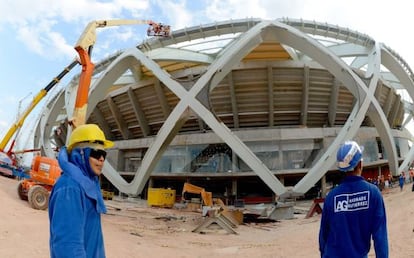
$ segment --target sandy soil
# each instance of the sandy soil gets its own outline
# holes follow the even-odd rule
[[[318,234],[320,219],[320,215],[316,215],[308,219],[304,218],[305,214],[295,214],[295,219],[263,223],[252,223],[240,225],[235,229],[238,234],[232,234],[228,233],[216,225],[211,225],[203,234],[191,232],[205,220],[200,213],[161,208],[147,207],[145,202],[107,201],[109,212],[103,216],[103,227],[107,256],[108,258],[129,257],[240,257],[319,257],[318,246]],[[3,218],[0,222],[0,257],[27,257],[38,258],[49,257],[48,241],[49,235],[49,226],[47,212],[32,209],[27,202],[20,200],[17,194],[17,187],[18,181],[0,176],[0,196]],[[406,184],[402,192],[397,188],[393,188],[384,193],[388,219],[388,227],[390,244],[390,257],[414,257],[414,223],[412,219],[414,211],[414,194],[411,190],[411,185]],[[309,203],[302,203],[302,210],[307,208]],[[368,257],[375,257],[373,249]]]

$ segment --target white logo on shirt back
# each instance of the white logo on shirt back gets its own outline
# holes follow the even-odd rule
[[[355,193],[349,194],[342,194],[334,196],[334,212],[344,212],[360,210],[367,209],[369,208],[369,198],[370,196],[369,191],[364,191],[362,192]]]

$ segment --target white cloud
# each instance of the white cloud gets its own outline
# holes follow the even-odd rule
[[[68,44],[62,34],[52,30],[52,28],[55,23],[47,20],[43,20],[36,24],[29,24],[19,27],[17,31],[17,39],[26,45],[27,48],[37,54],[45,57],[54,59],[55,58],[66,59],[74,57],[76,53],[74,50],[72,45]]]
[[[170,1],[160,0],[152,1],[146,0],[142,1],[132,0],[97,1],[85,0],[39,0],[35,1],[19,0],[10,1],[0,0],[0,27],[13,25],[18,31],[22,41],[30,40],[32,46],[27,46],[37,53],[43,53],[49,39],[46,35],[50,33],[60,33],[62,40],[69,37],[56,27],[65,25],[67,30],[77,31],[79,35],[89,21],[101,19],[125,18],[126,15],[135,19],[149,19],[157,17],[164,23],[171,23],[176,30],[182,28],[213,21],[253,17],[268,19],[273,19],[285,17],[309,19],[324,22],[336,23],[341,26],[354,25],[350,28],[369,34],[376,23],[379,31],[381,29],[388,30],[396,27],[392,26],[394,20],[410,21],[409,2],[396,0],[390,6],[389,1],[379,0],[375,1],[371,0],[363,1],[356,0],[342,1],[320,0],[305,1],[301,0],[224,0],[198,1],[192,2],[188,0]],[[131,38],[129,30],[123,33],[118,39],[127,39]],[[42,35],[44,38],[35,34]]]
[[[159,22],[170,25],[172,26],[173,30],[189,27],[195,25],[193,18],[197,16],[197,10],[190,10],[187,5],[187,1],[183,0],[174,1],[156,0],[157,8],[153,13],[155,15],[156,13],[160,20],[156,20]]]
[[[11,26],[15,28],[18,40],[31,51],[46,58],[72,58],[76,53],[73,49],[73,45],[76,41],[68,43],[66,39],[71,36],[63,34],[71,31],[76,33],[80,36],[84,28],[90,21],[106,19],[120,19],[127,15],[130,17],[141,15],[149,6],[149,1],[123,0],[118,0],[110,2],[106,2],[82,0],[62,0],[58,1],[48,0],[29,1],[23,0],[16,0],[12,1],[0,0],[0,29],[5,26]],[[124,33],[116,36],[117,39],[130,40],[132,33]]]
[[[51,52],[53,56],[57,56],[63,54],[66,60],[67,59],[73,58],[76,56],[76,52],[71,44],[68,44],[65,39],[61,34],[55,32],[51,32],[49,35],[50,42],[53,47]]]
[[[265,18],[269,19],[270,17],[268,14],[268,12],[263,4],[267,4],[269,1],[251,0],[227,0],[223,1],[219,0],[214,0],[207,3],[206,12],[206,16],[215,21],[219,21],[223,20],[245,18]],[[278,1],[271,1],[274,3]]]

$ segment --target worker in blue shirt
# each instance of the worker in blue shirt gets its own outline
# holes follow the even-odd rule
[[[67,148],[65,147],[60,150],[58,159],[62,172],[52,190],[49,201],[50,241],[50,256],[53,258],[62,258],[66,257],[75,258],[101,258],[105,257],[104,243],[101,225],[101,214],[107,212],[101,192],[99,182],[99,176],[101,173],[106,156],[105,148],[113,147],[113,142],[106,140],[103,132],[97,125],[93,124],[79,125],[71,134]]]
[[[332,257],[361,258],[367,257],[370,249],[371,237],[374,243],[374,247],[377,258],[385,258],[389,256],[388,244],[386,214],[383,199],[378,187],[367,182],[361,175],[363,166],[362,163],[362,148],[354,141],[348,141],[341,145],[337,153],[338,169],[346,175],[341,184],[330,191],[324,202],[321,220],[319,236],[319,248],[322,258]]]
[[[404,172],[402,172],[399,177],[399,181],[400,191],[404,190],[403,189],[403,188],[405,181]]]

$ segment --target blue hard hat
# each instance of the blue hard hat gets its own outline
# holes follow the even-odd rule
[[[362,154],[363,148],[362,148],[354,141],[347,141],[341,145],[338,150],[337,155],[338,169],[343,172],[345,172],[353,170],[357,165],[362,158]]]

